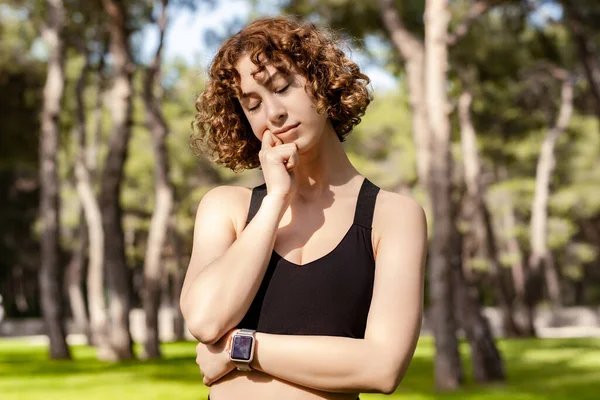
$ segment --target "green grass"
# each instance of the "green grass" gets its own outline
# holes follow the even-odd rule
[[[205,399],[209,390],[202,385],[201,378],[194,361],[195,343],[171,343],[163,346],[165,359],[161,361],[139,361],[116,364],[99,362],[94,359],[93,349],[83,346],[73,346],[74,361],[48,361],[45,347],[27,345],[22,342],[3,340],[0,344],[0,400],[102,400],[139,399],[148,400],[159,399],[196,400]],[[433,389],[433,344],[431,338],[422,338],[411,366],[397,393],[392,396],[368,394],[362,395],[360,399],[371,400],[388,398],[414,400],[437,399],[475,399],[496,400],[503,399],[518,400],[559,399],[572,400],[583,399],[600,400],[600,339],[562,339],[506,340],[498,342],[507,364],[508,382],[502,385],[480,386],[472,383],[468,364],[468,381],[460,391],[446,394],[436,393]],[[468,347],[462,343],[463,358],[468,361]]]

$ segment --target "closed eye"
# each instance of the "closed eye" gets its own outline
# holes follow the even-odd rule
[[[287,85],[283,88],[279,90],[275,91],[278,95],[279,94],[286,92],[290,86],[289,84]]]
[[[280,89],[275,91],[276,94],[284,94],[288,90],[291,85],[289,84],[284,87]],[[249,112],[257,111],[261,104],[261,102],[259,102],[253,107],[248,109]]]

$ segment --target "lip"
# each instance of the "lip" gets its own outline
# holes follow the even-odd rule
[[[297,123],[295,124],[286,126],[278,130],[271,132],[275,135],[280,135],[285,133],[299,126],[300,124],[301,123]]]

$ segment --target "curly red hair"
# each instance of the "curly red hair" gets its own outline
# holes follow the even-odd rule
[[[259,163],[258,154],[261,144],[252,131],[238,100],[241,94],[239,74],[235,67],[241,57],[248,55],[260,72],[268,63],[287,74],[292,65],[307,79],[306,91],[315,101],[316,111],[329,117],[341,142],[359,122],[371,100],[371,95],[367,89],[370,79],[360,71],[358,65],[349,59],[338,45],[341,41],[330,31],[307,23],[284,17],[260,19],[250,24],[225,42],[212,61],[206,86],[195,102],[197,113],[192,124],[195,132],[191,138],[191,145],[199,153],[207,154],[212,160],[237,172],[258,167]]]

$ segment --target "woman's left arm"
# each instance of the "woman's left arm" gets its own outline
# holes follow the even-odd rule
[[[427,226],[423,208],[410,198],[390,193],[381,193],[378,199],[378,208],[374,221],[380,233],[377,246],[374,288],[364,339],[324,336],[276,335],[261,333],[256,334],[257,345],[253,365],[256,369],[283,380],[314,389],[333,392],[373,392],[392,393],[399,385],[412,359],[419,336],[422,318],[424,291],[424,268],[427,244]]]
[[[379,195],[374,225],[379,233],[376,245],[376,263],[373,295],[369,311],[364,339],[326,336],[278,335],[257,332],[255,354],[252,367],[276,378],[318,390],[332,392],[372,392],[391,393],[396,389],[404,375],[413,356],[421,328],[424,291],[424,267],[427,244],[427,232],[425,215],[422,208],[410,198],[385,192]],[[206,352],[207,356],[199,357],[199,363],[211,353]]]

